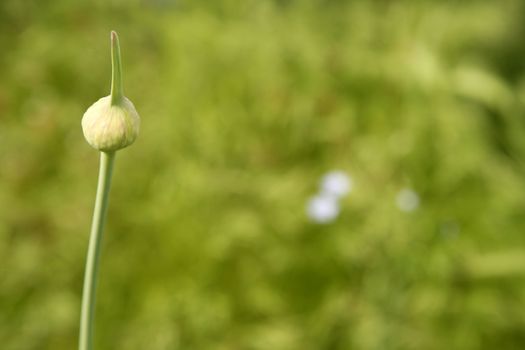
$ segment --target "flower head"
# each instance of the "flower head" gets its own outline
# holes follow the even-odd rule
[[[352,190],[353,186],[353,181],[345,172],[341,171],[332,171],[323,176],[320,186],[322,193],[339,198],[344,196]]]
[[[96,149],[106,152],[113,152],[131,145],[137,137],[140,129],[140,117],[132,102],[124,96],[122,82],[122,72],[118,37],[116,33],[112,31],[111,36],[112,76],[111,94],[98,100],[86,111],[82,119],[82,127],[84,135],[88,143]]]
[[[318,195],[312,198],[311,198],[307,205],[307,215],[314,221],[321,224],[328,223],[336,219],[339,214],[340,209],[338,204],[337,199],[332,196]]]
[[[85,138],[91,146],[101,151],[112,152],[124,148],[132,144],[138,136],[140,125],[140,118],[134,106],[130,100],[125,97],[117,104],[111,104],[111,96],[107,96],[100,99],[87,109],[82,119],[82,126]]]

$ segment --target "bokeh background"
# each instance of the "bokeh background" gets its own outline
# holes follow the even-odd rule
[[[98,169],[98,155],[84,140],[79,123],[83,113],[95,100],[109,93],[110,73],[109,31],[120,32],[126,93],[142,115],[142,132],[135,145],[118,153],[103,251],[96,318],[96,349],[284,350],[347,349],[524,349],[525,343],[525,5],[521,0],[423,1],[251,0],[245,1],[135,0],[78,2],[63,0],[0,1],[0,348],[7,350],[76,349],[82,280]],[[307,218],[305,206],[318,189],[320,176],[334,169],[345,171],[354,181],[353,191],[342,200],[338,219],[322,225]],[[409,213],[395,206],[398,192],[409,187],[419,195],[420,205]]]

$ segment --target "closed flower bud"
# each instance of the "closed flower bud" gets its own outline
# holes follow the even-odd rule
[[[100,99],[91,106],[85,113],[82,119],[82,126],[84,135],[88,143],[97,150],[108,152],[112,152],[126,147],[132,144],[138,136],[140,124],[140,118],[134,106],[130,100],[125,97],[117,104],[111,104],[111,96],[107,96]]]
[[[132,144],[138,136],[140,125],[140,118],[132,102],[123,95],[120,50],[117,36],[115,32],[111,33],[112,74],[111,95],[101,98],[90,107],[85,113],[82,119],[82,127],[84,135],[88,143],[96,149],[105,152],[113,152],[126,147]]]

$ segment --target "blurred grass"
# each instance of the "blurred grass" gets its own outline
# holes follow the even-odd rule
[[[136,145],[118,154],[103,255],[97,313],[96,349],[521,349],[525,343],[525,269],[525,166],[525,59],[523,4],[519,1],[243,1],[96,1],[89,3],[7,0],[0,3],[0,349],[75,349],[82,277],[96,182],[98,156],[83,139],[79,122],[84,111],[94,100],[109,93],[109,30],[116,29],[121,36],[126,94],[141,112],[143,127]],[[323,173],[336,167],[348,171],[356,183],[354,192],[344,200],[340,219],[326,226],[313,225],[305,216],[304,207]],[[395,206],[396,192],[407,185],[420,193],[422,205],[415,213],[401,213]]]

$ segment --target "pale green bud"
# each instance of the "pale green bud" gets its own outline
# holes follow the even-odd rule
[[[82,119],[82,126],[84,135],[88,143],[93,147],[101,151],[112,152],[126,147],[132,144],[138,136],[140,125],[140,118],[134,106],[130,100],[125,97],[123,97],[120,103],[111,105],[111,96],[107,96],[100,99],[91,106],[85,113]]]
[[[90,107],[88,109],[83,116],[82,121],[82,127],[84,135],[88,143],[94,148],[104,152],[113,152],[126,147],[132,144],[138,136],[140,125],[140,118],[132,102],[123,95],[120,50],[117,33],[111,32],[111,39],[112,74],[111,95],[101,98]]]

